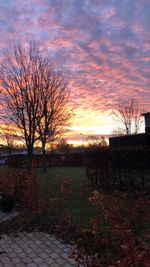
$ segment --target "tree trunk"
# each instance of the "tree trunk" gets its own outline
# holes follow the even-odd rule
[[[28,148],[28,152],[27,165],[28,172],[31,172],[32,170],[32,166],[33,152],[33,148]]]
[[[46,156],[45,143],[43,143],[42,146],[42,150],[43,164],[43,172],[47,172],[46,161]]]

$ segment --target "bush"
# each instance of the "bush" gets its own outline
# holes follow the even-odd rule
[[[0,185],[1,191],[5,193],[6,194],[10,195],[18,202],[22,204],[29,210],[31,210],[38,213],[39,212],[40,202],[41,201],[37,184],[37,179],[34,173],[29,174],[27,171],[18,169],[3,169],[1,170],[0,171]]]
[[[78,263],[85,264],[84,266],[91,266],[120,267],[146,267],[150,266],[150,250],[149,246],[150,238],[149,234],[150,222],[150,201],[148,197],[143,195],[139,198],[137,198],[125,193],[124,194],[117,192],[113,194],[106,194],[102,192],[94,191],[93,195],[89,199],[92,204],[97,207],[97,215],[91,221],[91,230],[87,228],[84,240],[80,244],[79,249],[74,252]],[[86,255],[91,254],[91,257]]]

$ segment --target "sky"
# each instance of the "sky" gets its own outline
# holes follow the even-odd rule
[[[114,123],[111,115],[113,107],[121,100],[127,100],[133,98],[138,101],[145,111],[150,111],[150,4],[150,0],[29,0],[0,0],[0,57],[4,49],[16,40],[26,43],[32,40],[36,40],[42,48],[50,53],[58,68],[62,70],[63,74],[67,81],[70,92],[70,99],[69,104],[73,111],[69,134],[71,140],[82,140],[88,135],[106,135],[112,133]]]

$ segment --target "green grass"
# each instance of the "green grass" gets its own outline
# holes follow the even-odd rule
[[[52,168],[48,168],[46,174],[45,172],[44,174],[42,169],[37,169],[37,172],[39,179],[41,185],[45,183],[46,182],[48,186],[49,193],[55,193],[54,188],[56,187],[57,189],[58,184],[65,178],[67,178],[71,180],[72,184],[74,189],[78,189],[81,188],[82,182],[84,182],[86,179],[85,172],[85,168],[81,167],[50,167]]]
[[[51,198],[58,198],[58,201],[54,202],[54,206],[55,212],[59,213],[64,216],[69,216],[77,224],[87,226],[90,220],[95,214],[95,209],[89,202],[89,198],[91,193],[89,188],[84,186],[88,181],[85,175],[85,168],[79,167],[52,167],[47,169],[47,173],[43,173],[41,168],[37,170],[40,187],[42,191],[43,196],[48,199]],[[71,183],[71,188],[72,194],[66,195],[60,192],[60,185],[65,178],[69,179]]]

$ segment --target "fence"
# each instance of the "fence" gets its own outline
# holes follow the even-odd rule
[[[46,154],[46,163],[47,167],[54,166],[83,166],[84,164],[84,154],[82,153],[52,153],[50,154]],[[16,168],[26,168],[28,163],[28,160],[27,155],[19,154],[11,154],[13,155],[9,155],[7,159],[7,164],[9,167]],[[42,154],[33,154],[32,161],[33,168],[34,167],[42,167],[43,165],[43,158]]]
[[[121,189],[140,190],[150,189],[150,148],[130,148],[126,149],[121,148],[116,149],[108,148],[103,148],[96,151],[88,151],[86,154],[86,174],[92,185],[101,187],[102,188],[110,188],[114,186],[121,188]]]

